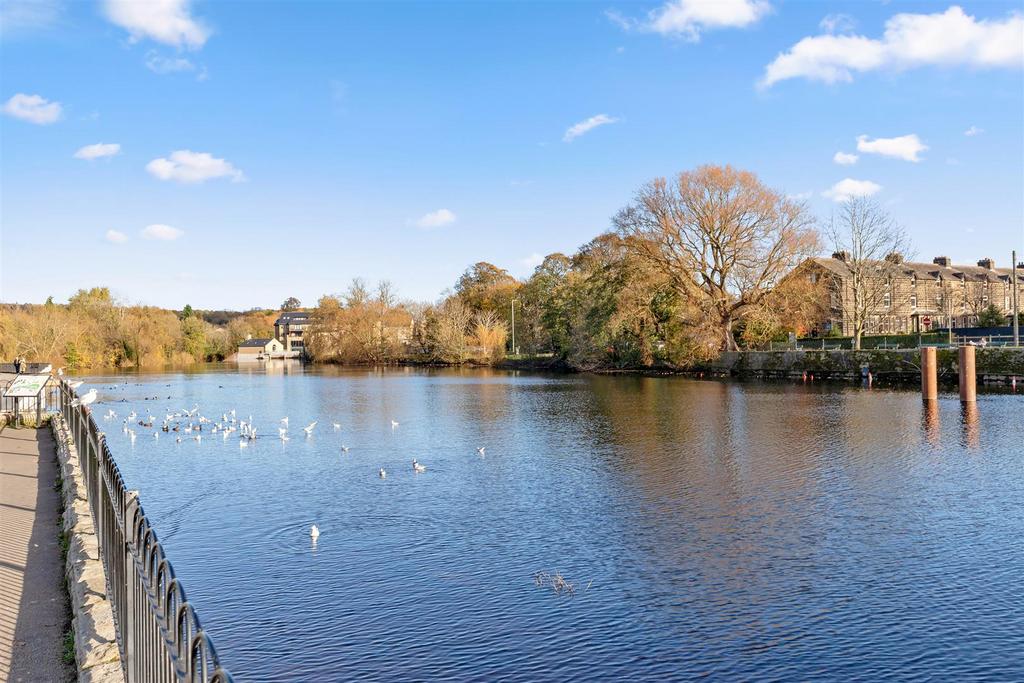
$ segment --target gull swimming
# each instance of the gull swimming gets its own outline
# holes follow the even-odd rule
[[[303,430],[306,434],[308,436],[310,435],[317,424],[317,420],[312,422],[308,426],[303,428]]]
[[[318,528],[317,525],[313,524],[310,528],[310,537],[313,539],[314,543],[319,536],[320,532]]]
[[[477,447],[477,452],[481,455],[485,455],[485,453],[486,447],[481,446],[483,447]]]
[[[342,452],[347,452],[350,450],[349,447],[343,444],[342,443],[341,448]]]
[[[341,430],[340,429],[341,427],[340,423],[334,422],[332,424],[335,431]]]
[[[399,426],[400,423],[398,421],[392,420],[391,419],[391,423],[392,429],[393,429]]]
[[[426,467],[419,463],[415,459],[412,461],[414,472],[417,473],[422,473],[426,471]]]

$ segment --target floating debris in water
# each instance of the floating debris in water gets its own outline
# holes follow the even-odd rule
[[[535,574],[534,579],[536,585],[540,587],[551,588],[557,595],[567,595],[571,597],[576,595],[577,589],[575,584],[566,580],[557,570],[554,574],[544,571],[540,571]],[[590,580],[581,592],[586,592],[592,584],[594,580]]]

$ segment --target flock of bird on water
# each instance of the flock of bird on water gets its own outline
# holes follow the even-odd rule
[[[191,410],[183,409],[177,412],[166,412],[159,428],[153,431],[153,439],[159,439],[161,433],[175,433],[175,443],[182,443],[182,433],[190,435],[195,442],[201,442],[204,429],[213,434],[220,434],[225,442],[233,432],[238,434],[239,448],[244,448],[257,439],[258,434],[251,415],[247,419],[238,419],[234,409],[222,414],[218,422],[199,414],[199,406],[194,406]],[[138,435],[132,424],[153,430],[157,419],[150,411],[143,419],[133,409],[123,420],[122,429],[133,445]],[[72,401],[72,406],[86,406],[95,402],[98,395],[96,389],[92,389]],[[289,417],[282,417],[278,429],[278,438],[283,442],[289,441]],[[308,439],[319,422],[315,420],[301,429]],[[412,466],[414,473],[421,474],[427,470],[424,465],[413,459]],[[310,536],[315,542],[321,533],[316,524],[310,526]],[[110,422],[119,416],[112,408],[101,417]],[[381,466],[377,475],[382,479],[387,478],[387,471]],[[76,389],[82,385],[82,380],[67,383],[71,388]],[[341,443],[340,450],[346,454],[351,448]],[[340,431],[341,423],[332,422],[334,431]],[[486,448],[482,446],[476,449],[481,456],[485,455]],[[400,425],[399,421],[391,420],[392,431]]]

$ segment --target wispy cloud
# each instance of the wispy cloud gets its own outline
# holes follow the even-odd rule
[[[195,71],[197,67],[193,62],[186,58],[182,57],[166,57],[154,51],[151,51],[146,54],[145,65],[147,68],[155,73],[163,75],[172,73],[189,72]]]
[[[166,241],[171,241],[176,240],[184,235],[184,231],[168,225],[162,224],[151,224],[143,229],[141,233],[142,237],[149,240]]]
[[[928,14],[901,13],[893,16],[886,23],[882,38],[876,39],[858,35],[836,35],[828,34],[804,38],[778,56],[767,67],[759,85],[766,88],[786,79],[801,78],[828,83],[852,81],[854,74],[884,69],[902,70],[926,66],[967,66],[977,68],[1020,68],[1024,62],[1024,15],[1014,12],[1002,20],[977,20],[956,5],[942,13]]]
[[[874,195],[882,189],[882,186],[869,180],[859,180],[850,178],[846,178],[836,183],[829,189],[822,193],[823,196],[837,202],[844,202],[856,197],[864,197]]]
[[[36,94],[31,95],[19,93],[10,97],[3,107],[3,112],[10,116],[39,125],[51,124],[59,120],[62,114],[62,105],[58,102],[52,102]]]
[[[63,3],[58,0],[6,0],[0,4],[0,36],[16,32],[47,28],[58,22],[63,11]]]
[[[844,33],[852,31],[855,27],[856,23],[853,17],[849,15],[841,13],[828,14],[820,21],[819,26],[823,31],[830,34],[837,33]]]
[[[865,134],[857,137],[857,148],[860,152],[896,158],[915,163],[921,161],[919,154],[929,149],[919,138],[915,133],[893,138],[882,138],[870,139]]]
[[[520,260],[520,263],[524,266],[531,269],[535,268],[543,263],[545,257],[539,253],[535,252]]]
[[[834,154],[833,159],[834,163],[841,165],[853,165],[859,160],[859,156],[855,154],[838,151]]]
[[[128,236],[124,233],[116,230],[111,229],[106,231],[105,235],[105,239],[109,242],[116,244],[120,244],[125,242],[128,240]]]
[[[448,209],[444,208],[431,212],[427,213],[412,222],[417,227],[426,229],[440,227],[454,223],[457,219],[456,214]]]
[[[98,143],[84,146],[77,150],[73,156],[78,159],[89,160],[93,160],[101,158],[114,156],[118,154],[121,148],[120,144],[112,143]]]
[[[567,129],[563,137],[563,141],[567,143],[601,126],[612,124],[619,122],[618,118],[609,116],[605,114],[598,114],[575,124]]]
[[[666,36],[680,38],[693,42],[699,41],[702,33],[710,30],[726,28],[742,28],[754,24],[771,11],[771,5],[764,0],[671,0],[660,7],[651,11],[642,19],[629,18],[612,11],[606,12],[606,16],[623,29],[657,33]]]
[[[968,129],[964,131],[964,135],[969,137],[973,137],[984,133],[984,129],[971,125]]]
[[[180,48],[199,49],[205,44],[211,33],[210,29],[191,15],[189,0],[105,0],[103,6],[105,14],[110,21],[128,31],[132,42],[137,42],[146,38],[165,44]]]
[[[235,182],[243,181],[245,177],[243,173],[229,162],[224,159],[216,158],[208,153],[199,153],[188,150],[179,150],[172,153],[169,158],[157,158],[147,164],[146,169],[151,175],[162,180],[171,180],[183,183],[198,183],[217,178],[228,178]]]

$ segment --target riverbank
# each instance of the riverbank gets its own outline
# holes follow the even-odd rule
[[[917,382],[920,378],[920,349],[892,350],[874,349],[861,351],[843,350],[809,350],[724,352],[715,360],[686,368],[658,365],[641,367],[576,369],[563,360],[550,358],[505,360],[494,367],[511,370],[561,372],[588,372],[596,374],[646,375],[675,375],[774,379],[803,378],[804,374],[813,375],[814,379],[840,381],[860,381],[870,372],[874,381],[896,384]],[[1000,348],[976,349],[976,368],[978,382],[982,384],[1010,384],[1014,378],[1024,379],[1024,348]],[[943,383],[956,383],[958,371],[957,351],[953,349],[937,349],[939,380]]]
[[[896,383],[918,381],[920,377],[920,349],[882,350],[810,350],[725,352],[715,361],[699,369],[713,374],[742,377],[781,378],[802,377],[806,372],[816,379],[837,380],[861,380],[870,372],[874,380]],[[1024,378],[1024,348],[976,348],[976,370],[978,382],[982,384],[1008,384],[1016,377]],[[956,349],[937,349],[939,382],[955,382],[958,374],[958,357]]]

